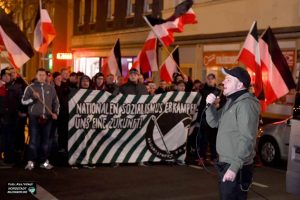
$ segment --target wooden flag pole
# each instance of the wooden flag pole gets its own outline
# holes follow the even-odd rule
[[[177,44],[173,50],[172,50],[171,54],[172,56],[175,51],[179,46]],[[161,68],[164,64],[166,60],[165,58],[165,61],[160,65],[159,70],[161,69]],[[175,63],[177,62],[173,59]],[[168,58],[168,57],[167,56],[167,58]]]
[[[162,45],[164,50],[168,53],[176,64],[176,66],[181,73],[184,74],[184,73],[180,68],[177,63],[174,59],[172,55],[165,44],[164,43],[156,32],[153,27],[149,21],[146,17],[147,16],[143,16],[143,17],[145,21],[151,29],[152,31],[158,39]]]

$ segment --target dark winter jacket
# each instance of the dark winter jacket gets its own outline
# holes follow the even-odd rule
[[[119,92],[123,94],[142,95],[149,94],[145,85],[141,84],[137,84],[129,80],[128,81],[128,82],[120,87],[120,88]]]

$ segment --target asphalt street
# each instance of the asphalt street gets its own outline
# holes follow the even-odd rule
[[[20,199],[24,200],[31,199],[93,200],[119,200],[126,199],[130,200],[134,199],[165,200],[194,200],[204,199],[202,200],[218,199],[218,193],[217,178],[214,174],[215,172],[214,167],[209,167],[210,173],[205,170],[198,167],[155,165],[146,167],[132,165],[128,166],[122,166],[115,168],[107,166],[98,167],[94,169],[73,169],[69,167],[57,167],[49,171],[40,169],[36,169],[32,171],[26,171],[22,168],[0,169],[0,200],[9,200]],[[300,199],[285,192],[285,170],[263,167],[259,167],[255,169],[254,184],[249,192],[249,199],[258,200],[266,199],[275,200],[293,200]],[[34,196],[30,194],[6,194],[7,186],[7,182],[30,181],[36,182],[37,186],[37,194]]]

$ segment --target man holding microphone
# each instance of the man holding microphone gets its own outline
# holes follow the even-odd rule
[[[208,106],[206,113],[206,119],[208,124],[213,128],[218,127],[216,146],[219,157],[219,162],[217,163],[217,167],[220,180],[219,179],[220,195],[222,200],[247,199],[247,192],[251,184],[253,175],[253,159],[255,155],[255,148],[256,134],[259,122],[260,106],[257,98],[248,92],[251,80],[247,71],[241,67],[235,67],[230,70],[226,69],[222,69],[222,71],[225,75],[223,94],[227,97],[227,101],[224,107],[218,111],[214,106]],[[207,105],[212,105],[217,97],[212,93],[207,96],[206,101]]]

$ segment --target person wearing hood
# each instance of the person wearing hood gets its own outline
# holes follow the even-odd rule
[[[139,77],[139,73],[137,69],[132,68],[129,72],[129,78],[128,82],[121,86],[119,92],[123,94],[141,95],[148,94],[148,93],[147,89],[145,85],[138,82]]]
[[[218,127],[217,142],[217,151],[219,156],[219,160],[217,166],[219,177],[220,196],[222,200],[243,199],[247,199],[247,192],[252,183],[253,171],[253,161],[255,154],[255,150],[256,134],[259,121],[260,107],[258,99],[247,91],[251,81],[249,73],[243,67],[236,67],[230,70],[226,69],[222,69],[222,71],[225,75],[223,94],[227,97],[227,101],[223,108],[218,110],[213,106],[208,106],[206,113],[206,119],[208,124],[212,127]],[[213,93],[212,93],[207,96],[206,101],[207,105],[213,105],[217,98]]]
[[[92,82],[89,76],[85,75],[84,75],[80,78],[79,87],[81,89],[91,89],[92,87]]]
[[[99,72],[100,73],[98,73],[94,76],[92,80],[93,84],[92,89],[96,90],[100,90],[103,91],[105,87],[104,80],[104,76],[103,74]]]

